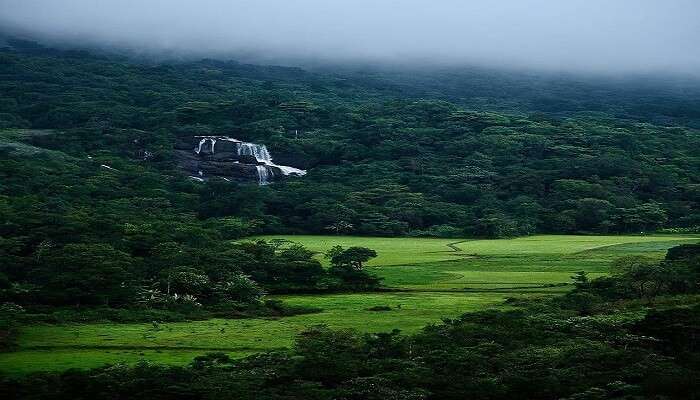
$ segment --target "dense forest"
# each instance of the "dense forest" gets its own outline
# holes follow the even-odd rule
[[[139,63],[115,56],[46,49],[36,44],[14,40],[1,54],[0,127],[45,130],[27,135],[22,142],[100,165],[106,163],[116,169],[139,169],[162,182],[169,182],[168,195],[188,197],[171,203],[183,205],[200,220],[231,216],[242,218],[254,230],[266,232],[348,233],[366,235],[471,236],[502,237],[543,232],[624,233],[670,228],[692,231],[700,224],[697,214],[700,139],[696,128],[699,91],[693,84],[678,90],[655,90],[652,82],[639,86],[570,80],[473,71],[447,74],[442,83],[462,95],[431,95],[430,83],[417,74],[385,72],[334,74],[279,67],[262,67],[210,60],[175,63]],[[267,145],[278,161],[309,170],[309,175],[259,189],[213,182],[193,186],[179,180],[173,150],[177,139],[196,135],[223,135]],[[152,183],[131,181],[110,175],[140,192],[155,188]],[[14,197],[15,189],[8,181],[3,190]],[[64,200],[73,205],[81,201],[66,194]],[[162,197],[144,196],[160,203]],[[489,101],[477,108],[482,97]],[[19,164],[32,163],[24,157]],[[509,109],[508,113],[488,110]]]
[[[700,84],[682,79],[614,78],[472,68],[417,71],[407,68],[258,66],[218,60],[150,60],[111,52],[48,48],[34,42],[8,38],[0,57],[0,348],[13,349],[18,323],[182,321],[211,318],[279,317],[320,311],[268,299],[265,294],[361,292],[383,290],[381,280],[362,267],[378,253],[366,247],[330,248],[324,268],[319,255],[300,245],[278,240],[240,240],[260,234],[298,233],[459,238],[506,238],[543,233],[585,234],[700,233]],[[698,394],[698,245],[671,247],[663,261],[639,258],[620,260],[612,275],[590,279],[584,271],[574,276],[571,293],[532,300],[509,298],[502,310],[471,313],[428,326],[413,336],[395,332],[368,334],[317,326],[298,335],[294,348],[234,360],[224,353],[207,354],[182,367],[148,364],[1,378],[0,387],[8,398],[367,399],[689,399]],[[288,176],[263,186],[254,181],[191,177],[184,171],[179,147],[197,137],[222,137],[266,145],[278,163],[306,170],[305,176]]]

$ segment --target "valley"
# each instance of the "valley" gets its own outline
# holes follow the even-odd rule
[[[435,2],[350,2],[343,10],[334,2],[160,2],[72,1],[0,0],[0,51],[0,400],[23,400],[689,400],[700,395],[700,83],[695,52],[698,7],[623,1],[603,2]]]
[[[506,309],[514,307],[505,300],[532,298],[564,293],[570,289],[571,276],[581,269],[593,277],[609,274],[612,261],[622,256],[641,255],[661,259],[669,247],[700,241],[699,235],[603,236],[561,235],[539,235],[514,239],[482,240],[324,236],[293,236],[275,235],[254,238],[299,243],[320,254],[334,245],[372,247],[379,255],[365,268],[383,279],[385,290],[376,292],[271,296],[289,304],[318,308],[321,312],[280,318],[216,319],[169,323],[98,323],[24,326],[21,330],[16,351],[0,353],[0,371],[10,374],[22,374],[42,370],[60,371],[70,368],[93,368],[108,363],[134,363],[142,361],[179,365],[188,364],[194,357],[210,352],[223,352],[235,357],[292,346],[295,336],[308,327],[322,324],[337,329],[350,328],[365,332],[388,332],[396,328],[405,333],[416,333],[427,324],[438,323],[444,318],[455,318],[463,313],[491,308]]]

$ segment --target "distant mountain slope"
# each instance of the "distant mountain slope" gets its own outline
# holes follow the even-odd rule
[[[696,121],[696,94],[692,85],[685,91],[659,82],[645,84],[476,70],[430,72],[351,70],[311,72],[296,68],[255,66],[212,60],[157,64],[131,61],[121,56],[51,49],[16,41],[0,52],[0,126],[10,129],[57,129],[61,134],[28,136],[14,140],[63,153],[83,161],[90,157],[130,175],[128,193],[157,190],[159,197],[182,199],[174,212],[194,213],[198,219],[235,216],[254,222],[257,232],[349,233],[366,235],[509,236],[543,232],[637,232],[669,227],[692,232],[700,223],[700,135],[697,129],[675,123]],[[267,146],[278,164],[309,170],[305,177],[259,189],[214,180],[203,184],[188,181],[178,170],[175,149],[179,142],[206,135],[221,135]],[[80,171],[57,177],[78,185],[87,178]],[[36,159],[15,158],[11,168],[33,168]],[[11,198],[24,189],[7,180],[2,193]],[[50,196],[73,204],[72,192],[59,190]],[[647,101],[653,108],[637,115],[630,110]],[[19,186],[44,181],[30,175]],[[138,177],[151,174],[157,185]]]

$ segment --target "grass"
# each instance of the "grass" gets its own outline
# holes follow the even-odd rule
[[[375,250],[379,256],[375,259],[370,261],[368,265],[379,265],[388,266],[441,261],[459,259],[463,255],[447,246],[459,240],[457,239],[405,238],[388,238],[341,236],[317,236],[313,235],[285,236],[273,235],[275,236],[261,236],[257,238],[269,240],[275,239],[290,240],[299,243],[312,250],[322,253],[336,245],[347,247],[358,246],[369,247]],[[318,257],[324,262],[324,258]]]
[[[173,364],[184,364],[192,360],[194,356],[213,351],[223,351],[234,356],[240,356],[262,351],[290,346],[295,335],[307,327],[322,324],[338,328],[354,328],[367,332],[389,331],[397,327],[405,332],[415,332],[429,322],[438,322],[443,317],[456,317],[462,313],[500,304],[504,298],[502,294],[462,293],[370,293],[366,294],[339,294],[324,296],[278,296],[291,304],[324,308],[324,312],[276,319],[243,319],[233,320],[215,319],[211,320],[161,324],[156,328],[151,323],[131,324],[105,323],[33,326],[25,328],[19,338],[19,351],[0,354],[0,371],[17,374],[41,370],[63,370],[69,368],[89,368],[120,361],[131,363],[143,360]],[[378,313],[367,309],[384,305],[391,307],[391,311]]]
[[[321,254],[336,244],[344,247],[357,246],[369,247],[377,251],[378,257],[367,264],[371,266],[386,266],[457,260],[472,256],[497,256],[520,257],[526,255],[554,255],[561,256],[621,245],[629,245],[632,250],[638,249],[643,252],[651,249],[662,251],[666,249],[665,244],[681,242],[685,240],[697,240],[697,236],[663,235],[645,236],[623,235],[614,236],[588,235],[541,235],[511,239],[479,240],[420,238],[386,238],[342,236],[299,235],[295,236],[281,235],[256,236],[256,238],[268,240],[278,239],[291,241],[302,245]]]
[[[371,247],[377,251],[378,257],[368,263],[368,269],[384,279],[384,285],[391,287],[416,290],[513,289],[543,287],[571,282],[570,277],[574,272],[584,270],[593,278],[606,273],[612,260],[625,255],[640,254],[661,258],[669,247],[689,241],[698,240],[697,236],[660,235],[652,236],[631,236],[538,235],[530,237],[494,240],[474,240],[407,238],[379,238],[336,236],[260,236],[267,240],[276,239],[291,240],[318,252],[321,260],[323,253],[334,245]]]
[[[365,246],[375,249],[379,255],[367,268],[381,277],[394,291],[350,294],[277,296],[288,303],[321,308],[324,312],[276,319],[213,320],[162,324],[122,324],[106,323],[27,326],[20,333],[17,351],[0,354],[0,372],[21,374],[39,370],[63,370],[69,368],[88,368],[116,362],[132,363],[141,360],[171,364],[185,364],[197,355],[212,351],[223,351],[235,356],[290,346],[296,334],[307,327],[320,324],[341,328],[353,328],[367,332],[389,331],[396,328],[408,333],[417,331],[426,324],[439,322],[441,318],[455,317],[465,312],[492,307],[504,307],[503,300],[507,297],[547,295],[568,290],[565,285],[575,271],[584,270],[595,276],[607,273],[612,260],[625,255],[640,254],[661,258],[667,248],[683,243],[699,241],[699,236],[660,235],[656,236],[558,236],[544,235],[517,239],[460,241],[452,239],[373,238],[324,236],[265,236],[266,239],[281,238],[300,243],[321,253],[336,244],[346,246]],[[389,307],[389,311],[370,311],[377,307]]]

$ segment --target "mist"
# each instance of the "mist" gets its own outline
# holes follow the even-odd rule
[[[695,74],[700,70],[700,2],[692,0],[531,0],[458,1],[304,0],[286,1],[264,0],[73,0],[67,1],[35,0],[0,0],[0,25],[5,33],[17,34],[50,42],[83,46],[109,46],[137,52],[203,57],[245,57],[267,62],[287,60],[339,63],[369,63],[459,65],[463,64],[585,72],[651,72]]]

